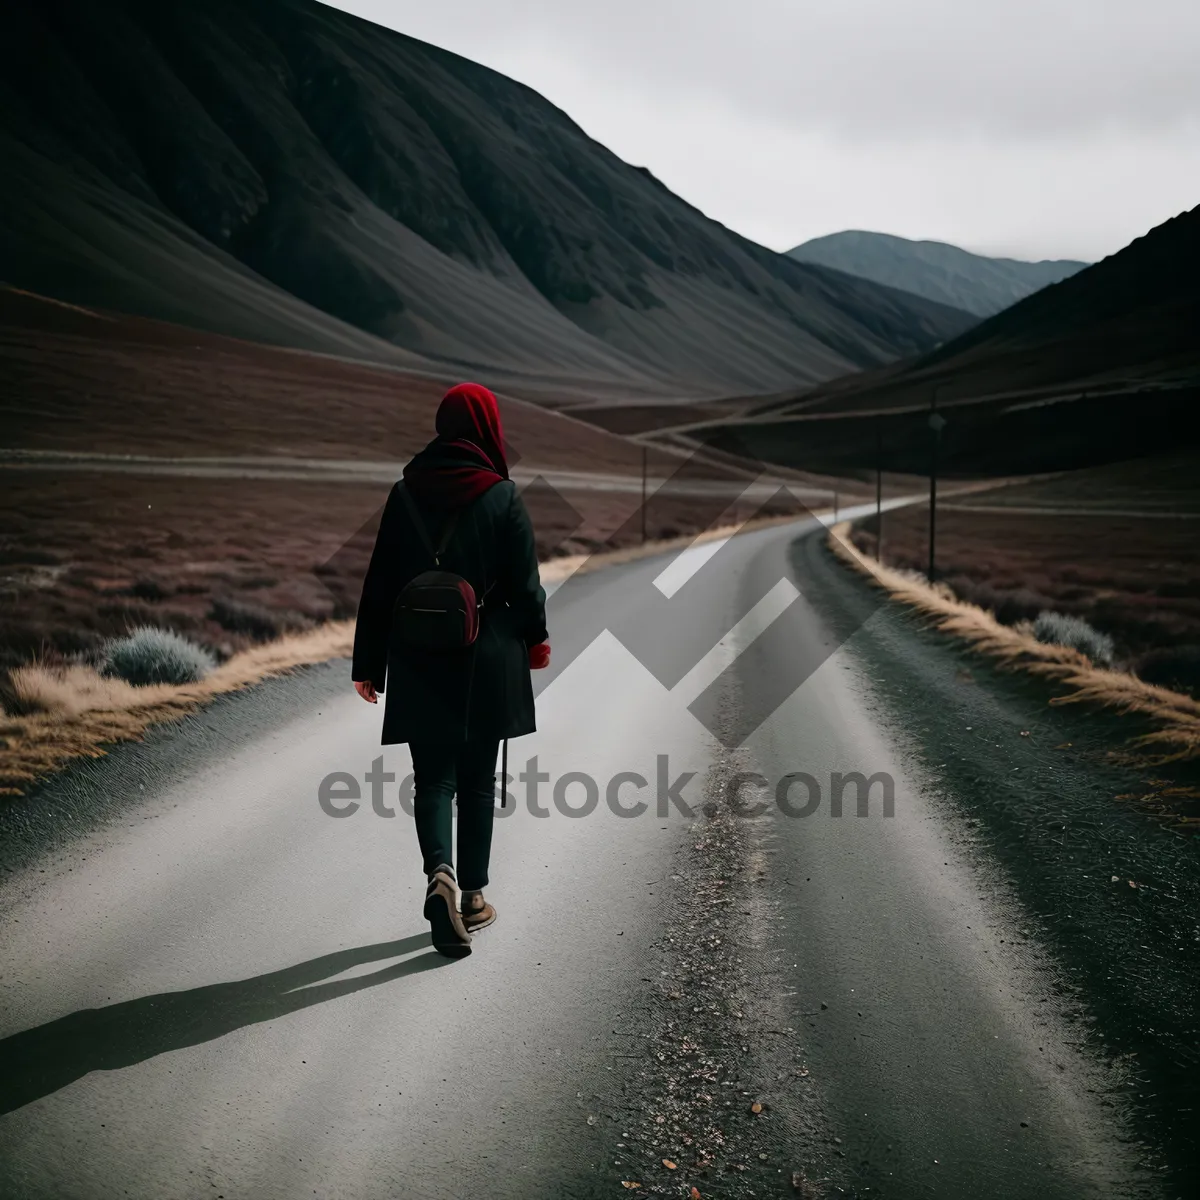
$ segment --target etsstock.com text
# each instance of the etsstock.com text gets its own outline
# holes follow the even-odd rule
[[[820,814],[839,819],[844,815],[894,817],[895,781],[887,772],[830,771],[824,788],[816,775],[802,770],[788,771],[773,779],[753,771],[732,772],[701,801],[685,798],[684,792],[698,776],[694,771],[671,772],[668,755],[657,755],[654,780],[634,771],[618,771],[602,782],[584,771],[570,771],[554,776],[539,769],[537,755],[529,758],[520,774],[505,776],[503,803],[497,803],[497,817],[515,814],[519,801],[533,818],[548,818],[554,813],[569,818],[587,817],[604,805],[615,817],[632,818],[653,814],[657,819],[673,816],[695,817],[712,804],[722,803],[740,817],[757,817],[774,807],[787,818],[804,818]],[[332,818],[349,818],[366,809],[382,819],[414,814],[412,773],[399,780],[395,772],[386,770],[380,755],[360,779],[351,772],[331,772],[321,780],[316,793],[321,810]]]

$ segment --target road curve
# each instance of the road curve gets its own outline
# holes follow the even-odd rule
[[[664,1195],[785,1196],[795,1177],[813,1181],[811,1194],[1000,1200],[1155,1195],[1125,1140],[1121,1103],[1060,1016],[1050,962],[1024,933],[1025,915],[990,867],[965,847],[902,731],[883,725],[852,647],[810,608],[789,548],[812,524],[762,529],[669,560],[647,559],[571,579],[551,601],[555,669],[541,685],[538,734],[512,744],[510,771],[536,756],[544,816],[533,815],[518,781],[515,811],[498,822],[491,897],[501,916],[464,962],[445,963],[427,945],[412,821],[374,812],[367,783],[352,814],[330,817],[317,802],[322,780],[340,771],[362,780],[376,757],[400,780],[409,770],[404,747],[378,747],[379,714],[350,693],[343,663],[239,697],[52,783],[5,814],[5,842],[21,851],[0,889],[0,1194],[19,1200],[109,1197],[495,1197],[626,1195],[622,1180]],[[799,771],[825,782],[835,770],[893,777],[895,815],[787,817],[772,800],[776,780]],[[738,794],[767,801],[760,814],[730,819],[728,782],[736,771],[761,774]],[[553,785],[574,772],[563,796],[577,806],[595,780],[601,801],[587,817],[567,817],[551,803]],[[620,802],[650,801],[640,816],[617,816],[604,797],[620,774]],[[395,812],[398,783],[386,782],[380,807]],[[703,1073],[676,1065],[706,1055]]]

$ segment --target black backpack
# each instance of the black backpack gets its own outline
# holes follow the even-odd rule
[[[472,646],[478,636],[480,611],[482,604],[470,582],[458,574],[440,569],[440,560],[454,533],[461,511],[453,514],[446,524],[436,549],[432,544],[424,521],[408,490],[402,484],[400,490],[421,540],[433,560],[434,568],[418,575],[401,590],[393,609],[393,632],[397,641],[407,648],[428,651],[448,651]]]

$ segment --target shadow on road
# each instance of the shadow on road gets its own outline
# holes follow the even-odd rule
[[[272,1020],[299,1010],[451,962],[432,951],[368,974],[344,980],[320,982],[354,967],[403,955],[430,946],[428,933],[394,941],[335,952],[301,964],[250,979],[149,996],[96,1009],[87,1009],[0,1040],[0,1113],[6,1113],[59,1090],[92,1071],[123,1068],[170,1051],[210,1041],[248,1025]]]

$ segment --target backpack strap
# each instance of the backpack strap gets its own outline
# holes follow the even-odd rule
[[[440,558],[447,548],[457,526],[461,510],[454,512],[445,525],[436,549],[429,536],[428,529],[422,516],[407,488],[401,483],[399,489],[421,541],[432,558],[435,566],[440,566]]]

